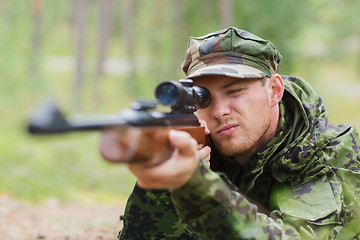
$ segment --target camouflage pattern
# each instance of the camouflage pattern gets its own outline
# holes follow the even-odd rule
[[[280,106],[280,119],[277,134],[270,142],[251,159],[250,168],[245,170],[232,158],[211,158],[211,170],[202,162],[188,183],[181,188],[170,192],[164,191],[156,192],[148,190],[134,191],[128,203],[124,219],[124,229],[119,239],[294,239],[360,239],[360,216],[359,212],[360,182],[360,139],[355,129],[349,125],[332,125],[327,120],[327,114],[321,100],[306,82],[298,78],[283,77],[286,91]],[[253,200],[271,210],[270,216],[262,214]],[[216,153],[216,148],[212,152]]]
[[[157,239],[170,239],[168,240],[184,239],[195,240],[199,238],[195,235],[190,233],[180,221],[176,213],[170,196],[170,192],[165,190],[145,190],[140,188],[136,185],[132,193],[129,198],[125,211],[125,217],[121,215],[120,220],[124,220],[123,229],[119,233],[119,239],[134,239],[138,240]]]
[[[224,238],[235,239],[249,238],[264,239],[352,239],[360,236],[359,200],[360,182],[360,139],[355,129],[348,125],[335,126],[327,122],[327,115],[321,100],[305,81],[295,78],[286,78],[284,81],[286,92],[281,105],[281,116],[277,136],[252,158],[251,167],[245,171],[232,159],[222,159],[222,168],[226,173],[228,181],[224,181],[219,175],[203,166],[186,186],[172,193],[175,206],[181,219],[194,228],[202,239],[214,239],[206,228],[213,228],[220,223],[232,231],[231,235],[222,233]],[[254,200],[262,203],[272,211],[271,218],[258,212],[256,206],[250,203],[240,192],[244,192]],[[201,199],[199,203],[190,199]],[[208,219],[221,219],[216,222]]]
[[[223,75],[240,78],[262,78],[266,76],[270,77],[277,72],[282,57],[271,42],[260,38],[249,32],[232,27],[212,33],[200,37],[193,37],[189,39],[188,46],[185,59],[182,65],[182,69],[188,78],[192,78],[207,75]]]

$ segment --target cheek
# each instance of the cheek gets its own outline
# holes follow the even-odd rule
[[[264,91],[259,94],[256,95],[248,101],[250,108],[254,110],[255,109],[259,109],[257,110],[261,111],[265,109],[271,108],[271,96],[270,98],[266,91]]]
[[[208,112],[210,112],[206,109],[199,109],[201,110],[197,110],[196,114],[199,120],[203,120],[208,121],[209,117],[208,119]]]
[[[212,128],[211,126],[213,125],[210,120],[210,112],[206,109],[200,109],[202,110],[198,110],[196,115],[197,115],[198,118],[201,125],[206,127],[205,133],[208,134],[210,133]]]
[[[249,110],[255,118],[265,118],[270,111],[271,107],[268,101],[261,101],[257,102],[256,102],[250,106]]]

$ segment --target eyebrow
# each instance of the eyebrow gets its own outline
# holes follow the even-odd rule
[[[240,81],[237,79],[234,80],[221,86],[220,88],[222,89],[226,89],[234,85],[240,84]]]

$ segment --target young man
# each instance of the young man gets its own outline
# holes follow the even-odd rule
[[[348,125],[335,126],[329,123],[321,100],[307,83],[299,78],[280,76],[277,72],[281,57],[272,43],[245,31],[232,27],[197,38],[190,38],[183,69],[187,77],[194,80],[194,84],[208,88],[213,98],[208,108],[198,110],[197,114],[210,136],[213,145],[199,150],[196,141],[184,132],[173,131],[169,132],[169,141],[174,150],[169,160],[152,167],[142,163],[127,166],[137,176],[137,183],[127,205],[124,218],[124,227],[119,236],[120,239],[360,239],[359,201],[360,181],[360,139],[355,129]],[[102,144],[101,151],[104,157],[110,160],[116,160],[116,153],[106,144]],[[103,143],[115,142],[114,133],[103,133]]]

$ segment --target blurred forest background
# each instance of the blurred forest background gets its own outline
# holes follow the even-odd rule
[[[134,179],[123,165],[109,164],[102,160],[98,152],[99,133],[80,133],[48,137],[31,137],[25,132],[27,118],[34,106],[47,97],[54,97],[67,114],[86,113],[115,113],[122,108],[126,108],[140,96],[152,98],[155,85],[163,80],[183,78],[180,66],[184,56],[188,37],[199,36],[231,25],[251,32],[263,38],[271,40],[284,57],[280,74],[295,75],[309,81],[323,98],[329,112],[331,121],[336,123],[347,122],[353,124],[360,130],[360,13],[360,1],[352,0],[195,0],[61,0],[2,0],[0,4],[0,71],[1,75],[0,100],[0,195],[8,195],[14,198],[37,203],[53,197],[62,201],[119,203],[125,201],[134,184]]]

